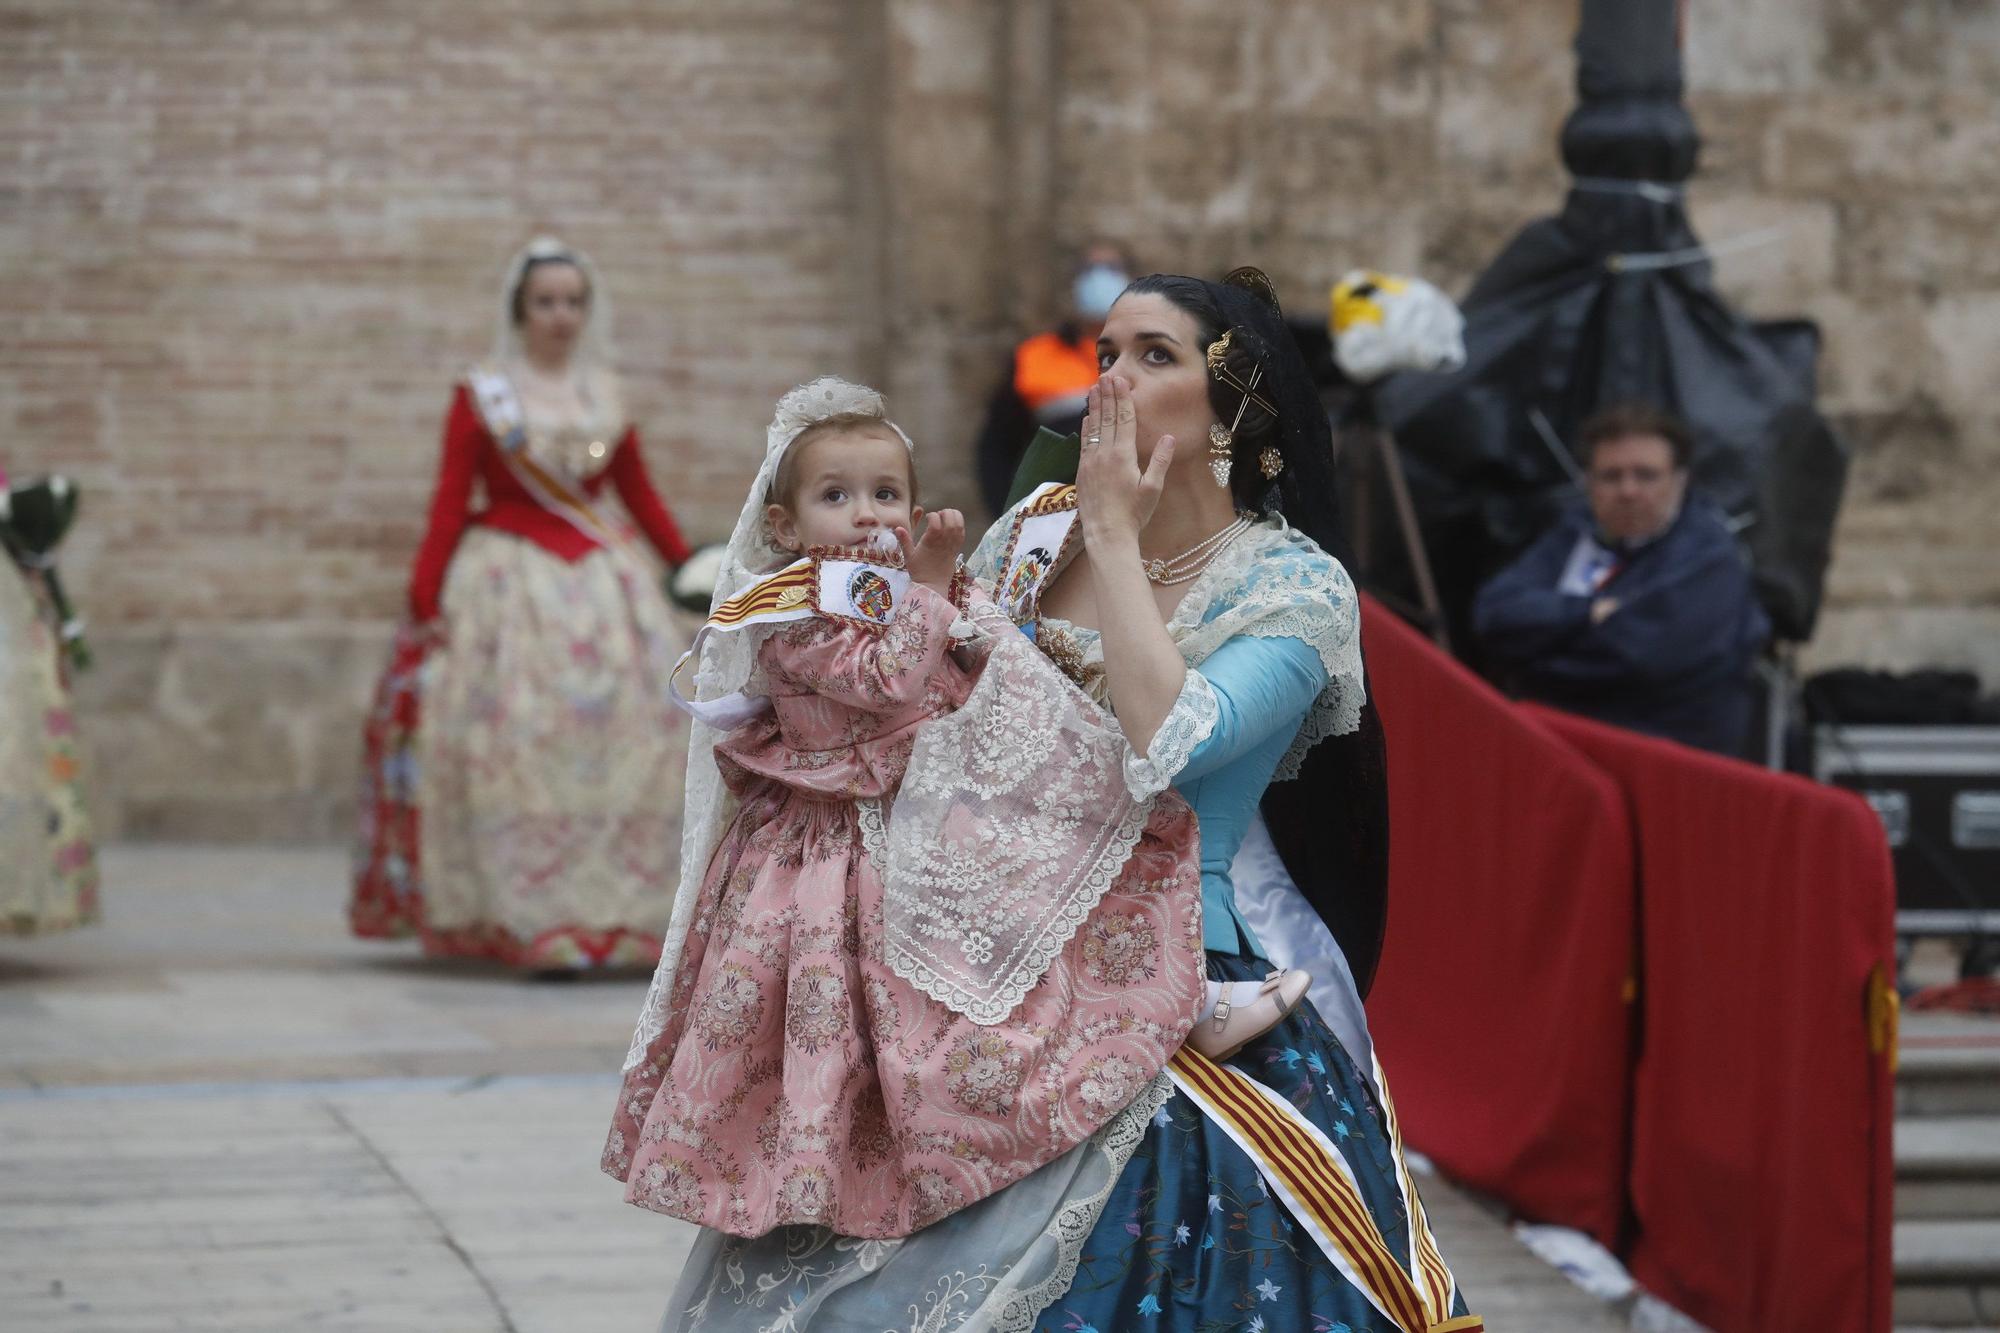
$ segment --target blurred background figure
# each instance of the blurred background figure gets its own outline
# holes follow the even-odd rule
[[[1743,753],[1752,710],[1752,661],[1770,638],[1770,622],[1754,596],[1748,564],[1725,520],[1710,505],[1687,494],[1692,441],[1686,426],[1667,413],[1635,405],[1611,408],[1586,422],[1581,431],[1588,497],[1479,590],[1473,609],[1474,634],[1497,673],[1513,692],[1588,716],[1729,755]]]
[[[976,446],[976,468],[981,497],[992,515],[1003,513],[1010,485],[1027,446],[1039,428],[1045,427],[1061,435],[1074,434],[1083,418],[1086,396],[1099,374],[1096,344],[1106,315],[1135,272],[1129,250],[1120,242],[1098,239],[1083,247],[1070,287],[1070,312],[1059,325],[1023,340],[1013,349],[1006,372],[992,397]]]
[[[86,925],[98,919],[98,869],[82,791],[82,767],[65,675],[67,666],[87,662],[77,621],[68,609],[53,574],[52,555],[75,514],[76,491],[64,477],[51,477],[11,490],[0,469],[0,540],[9,559],[0,560],[0,934],[39,934]]]
[[[660,559],[677,566],[689,549],[649,479],[605,344],[609,318],[604,293],[587,258],[547,237],[516,254],[500,293],[500,328],[491,359],[471,370],[453,392],[439,481],[409,589],[410,625],[399,637],[367,727],[363,803],[351,926],[365,937],[420,933],[427,954],[479,956],[550,971],[654,962],[675,891],[686,742],[686,720],[668,703],[667,677],[686,644],[635,531],[603,502],[609,486]]]

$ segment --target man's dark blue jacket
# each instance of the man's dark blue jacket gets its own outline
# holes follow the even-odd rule
[[[1731,755],[1744,753],[1751,704],[1750,664],[1769,636],[1769,622],[1754,596],[1749,573],[1734,537],[1715,510],[1690,498],[1665,535],[1626,551],[1618,572],[1593,595],[1560,593],[1557,584],[1580,537],[1594,530],[1588,508],[1576,509],[1479,590],[1472,622],[1487,662],[1514,693],[1618,725]],[[1590,606],[1597,596],[1616,598],[1619,608],[1599,624],[1590,623]]]

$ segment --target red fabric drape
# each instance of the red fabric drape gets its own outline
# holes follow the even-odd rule
[[[1631,1193],[1638,1229],[1627,1261],[1642,1284],[1719,1333],[1889,1329],[1893,1079],[1888,1055],[1871,1052],[1870,977],[1893,978],[1893,881],[1882,826],[1863,801],[1849,793],[1551,711],[1526,708],[1616,778],[1629,797],[1640,848],[1643,1039],[1634,1085]]]
[[[1631,1030],[1627,991],[1634,951],[1632,838],[1623,799],[1614,784],[1543,727],[1378,605],[1363,598],[1363,624],[1372,684],[1387,738],[1391,814],[1390,903],[1384,958],[1368,1005],[1370,1025],[1411,1140],[1455,1179],[1498,1196],[1525,1214],[1584,1230],[1613,1244],[1624,1210]]]

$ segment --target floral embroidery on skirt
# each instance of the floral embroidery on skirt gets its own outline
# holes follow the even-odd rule
[[[647,561],[623,549],[601,549],[570,563],[519,537],[474,527],[454,555],[444,594],[447,641],[427,653],[400,639],[370,721],[363,826],[351,920],[364,935],[421,934],[427,954],[492,957],[514,965],[544,968],[643,965],[656,960],[676,885],[687,722],[668,700],[665,682],[685,642]]]
[[[1021,1006],[1000,1025],[980,1026],[925,996],[882,963],[882,886],[865,851],[854,802],[806,796],[766,779],[746,798],[703,883],[674,997],[675,1022],[627,1078],[603,1163],[636,1204],[737,1235],[755,1236],[785,1224],[820,1224],[856,1238],[903,1236],[992,1193],[1081,1142],[1136,1096],[1180,1044],[1193,1020],[1201,961],[1195,821],[1178,797],[1163,797],[1124,873]],[[1146,966],[1133,961],[1141,942],[1151,951]]]
[[[99,875],[82,788],[82,759],[57,639],[40,606],[33,586],[12,567],[0,568],[0,868],[0,934],[39,934],[79,927],[99,919]]]

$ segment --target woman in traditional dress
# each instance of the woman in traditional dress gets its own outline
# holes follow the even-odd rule
[[[61,640],[37,572],[19,566],[0,551],[0,934],[38,934],[89,924],[97,920],[99,877],[81,786],[81,759],[64,674]],[[4,471],[0,471],[0,525],[5,522],[8,491]]]
[[[1318,976],[1312,1000],[1221,1065],[1186,1050],[1093,1139],[1001,1192],[902,1241],[861,1241],[810,1228],[786,1228],[754,1241],[701,1233],[662,1327],[752,1329],[1240,1330],[1434,1333],[1478,1328],[1439,1253],[1401,1149],[1387,1083],[1369,1045],[1359,999],[1373,975],[1385,919],[1386,795],[1381,730],[1366,696],[1355,589],[1326,544],[1337,542],[1329,428],[1264,276],[1242,269],[1220,284],[1158,275],[1135,282],[1113,308],[1098,347],[1105,376],[1093,393],[1077,484],[1040,487],[990,531],[970,567],[1049,656],[1118,716],[1137,790],[1174,786],[1200,817],[1205,942],[1211,979],[1246,983],[1296,963]]]
[[[351,921],[359,935],[420,934],[427,954],[483,956],[545,972],[654,962],[676,887],[687,722],[671,705],[666,681],[686,641],[667,604],[654,560],[639,550],[632,522],[660,560],[677,565],[689,551],[650,480],[605,350],[606,298],[585,256],[545,238],[515,256],[501,293],[501,331],[493,356],[456,386],[446,424],[441,475],[409,590],[414,632],[401,638],[369,724],[361,843]],[[604,503],[615,489],[631,524]]]

